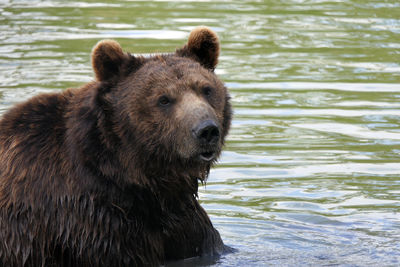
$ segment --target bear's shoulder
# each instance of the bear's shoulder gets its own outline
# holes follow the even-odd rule
[[[62,93],[46,93],[34,97],[24,102],[18,104],[4,114],[0,120],[1,130],[1,134],[10,134],[15,135],[19,133],[27,133],[45,128],[55,123],[61,119],[67,102],[67,97]]]

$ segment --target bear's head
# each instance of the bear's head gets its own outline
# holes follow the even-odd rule
[[[170,167],[176,169],[180,166],[184,169],[176,172],[188,171],[189,168],[204,174],[197,177],[202,180],[206,178],[209,169],[219,156],[230,126],[231,118],[231,108],[227,89],[214,72],[218,60],[220,44],[217,35],[207,27],[198,27],[191,32],[186,45],[171,54],[164,54],[145,57],[125,53],[117,42],[110,40],[101,41],[94,48],[92,52],[92,64],[99,87],[98,99],[103,106],[104,112],[110,119],[109,131],[113,131],[120,155],[120,160],[125,161],[125,165],[141,163],[149,168],[153,168],[155,173],[159,170],[165,171]]]

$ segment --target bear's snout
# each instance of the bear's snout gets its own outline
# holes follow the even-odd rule
[[[223,141],[223,129],[217,115],[218,110],[214,109],[204,98],[190,91],[186,91],[175,110],[177,119],[179,120],[181,128],[177,128],[177,135],[181,136],[182,143],[177,147],[176,145],[178,154],[184,158],[200,159],[202,161],[210,162],[216,159],[220,152]]]
[[[200,152],[197,156],[202,160],[208,162],[214,160],[219,152],[220,130],[216,122],[210,118],[206,120],[202,121],[195,126],[192,130],[193,136],[197,143],[199,147]]]
[[[214,145],[218,143],[220,136],[220,132],[219,128],[216,123],[212,120],[206,120],[200,123],[192,130],[195,138],[203,145]]]

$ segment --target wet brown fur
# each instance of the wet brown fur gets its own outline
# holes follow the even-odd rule
[[[96,80],[77,89],[69,89],[61,93],[39,95],[10,109],[0,120],[0,266],[129,266],[158,265],[170,261],[189,257],[220,254],[227,250],[218,233],[197,200],[198,181],[204,181],[213,162],[199,161],[196,156],[202,148],[194,143],[190,136],[191,123],[207,118],[214,118],[221,130],[221,138],[215,148],[218,155],[230,126],[231,114],[228,92],[213,72],[216,65],[219,51],[218,37],[210,30],[203,27],[193,31],[187,45],[175,53],[146,58],[124,53],[117,42],[108,40],[100,42],[92,52],[92,62]],[[167,95],[174,101],[168,108],[157,106],[157,101],[161,95]],[[202,90],[206,87],[212,88],[212,94],[205,96]],[[196,99],[194,107],[186,103],[187,99]]]

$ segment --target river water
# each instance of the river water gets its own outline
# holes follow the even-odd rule
[[[79,86],[93,79],[90,63],[90,50],[99,39],[110,38],[118,40],[126,51],[146,54],[170,52],[184,43],[191,29],[198,25],[208,25],[219,34],[222,44],[220,63],[216,71],[230,89],[235,113],[227,145],[218,165],[212,171],[206,185],[200,188],[199,199],[227,244],[238,249],[237,253],[226,255],[214,262],[185,264],[221,266],[400,266],[400,2],[396,0],[341,0],[189,1],[40,1],[30,0],[10,1],[0,0],[0,114],[14,104],[39,93]]]

